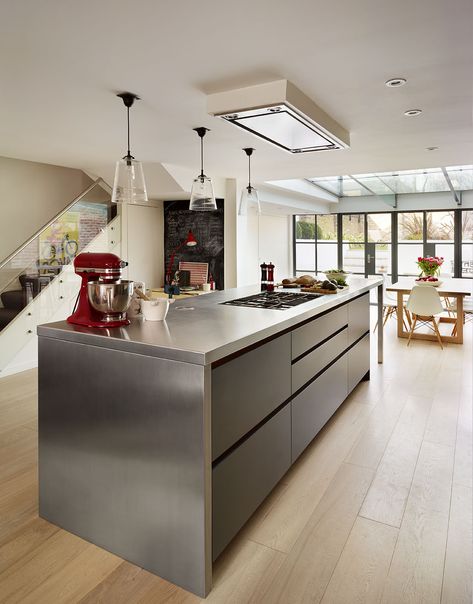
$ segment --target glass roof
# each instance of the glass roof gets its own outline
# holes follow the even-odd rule
[[[397,194],[442,192],[451,190],[448,177],[455,191],[473,190],[473,165],[455,166],[444,168],[435,168],[401,171],[338,176],[334,177],[320,177],[307,179],[312,183],[340,197],[347,197],[371,195],[388,195]]]

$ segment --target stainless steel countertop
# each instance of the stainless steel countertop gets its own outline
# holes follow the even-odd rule
[[[58,339],[184,362],[204,365],[209,364],[314,317],[382,284],[382,279],[378,277],[349,277],[349,289],[335,295],[327,295],[287,310],[258,309],[224,305],[221,302],[259,293],[260,288],[256,286],[241,287],[176,301],[171,305],[165,322],[147,322],[140,318],[132,320],[131,326],[117,328],[88,328],[69,324],[65,321],[38,326],[38,335]]]

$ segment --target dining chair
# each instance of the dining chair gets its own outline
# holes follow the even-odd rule
[[[463,297],[463,324],[468,322],[473,321],[473,301],[468,298],[470,297]],[[456,302],[456,298],[451,307],[450,306],[451,311],[456,313],[457,311]],[[455,322],[452,332],[451,336],[457,336],[457,325]]]
[[[412,323],[408,338],[407,346],[409,345],[413,334],[419,321],[419,326],[426,325],[434,331],[441,347],[443,349],[442,341],[435,315],[441,314],[444,310],[438,293],[434,287],[430,286],[414,286],[411,292],[406,305],[412,316]],[[429,324],[432,323],[432,328]]]
[[[397,297],[389,292],[386,291],[387,286],[390,281],[383,272],[382,276],[383,282],[383,327],[385,326],[389,318],[397,318]],[[406,312],[406,316],[410,327],[411,323],[409,314],[410,313]],[[403,317],[404,329],[408,329],[405,318]],[[373,334],[376,330],[378,325],[378,321],[377,320],[373,332]]]

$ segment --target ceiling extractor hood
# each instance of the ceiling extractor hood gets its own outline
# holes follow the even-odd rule
[[[349,133],[288,80],[278,80],[262,84],[208,95],[207,107],[209,114],[219,117],[271,143],[292,153],[298,153],[325,150],[349,148]]]

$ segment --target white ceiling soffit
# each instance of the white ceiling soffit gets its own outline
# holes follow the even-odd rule
[[[294,193],[300,193],[318,200],[330,203],[338,203],[339,197],[319,187],[305,179],[288,179],[282,180],[268,181],[264,184],[279,188]]]
[[[207,107],[209,114],[218,117],[292,153],[299,153],[348,148],[350,142],[349,133],[288,80],[283,79],[247,87],[211,94],[207,98]]]
[[[325,200],[313,198],[314,197],[302,194],[298,194],[293,191],[287,191],[280,188],[273,187],[267,183],[263,186],[258,186],[259,197],[263,213],[271,206],[271,213],[277,213],[291,215],[313,213],[329,213],[333,211],[331,204]]]

